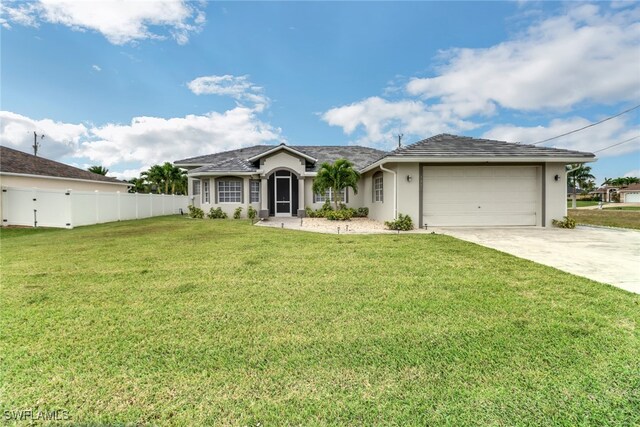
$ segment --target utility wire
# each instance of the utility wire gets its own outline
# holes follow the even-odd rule
[[[628,139],[611,145],[601,149],[595,151],[592,153],[596,153],[601,152],[606,150],[623,144],[629,142],[638,138],[640,138],[640,135],[633,137]]]
[[[591,127],[595,126],[622,115],[632,111],[636,109],[640,108],[640,104],[635,106],[621,112],[617,114],[606,118],[597,122],[588,125],[581,128],[570,131],[563,134],[559,135],[539,141],[529,144],[530,145],[535,145],[540,144],[556,139],[578,132]]]

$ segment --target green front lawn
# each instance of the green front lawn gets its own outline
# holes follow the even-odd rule
[[[256,227],[234,220],[190,220],[177,216],[33,233],[18,230],[1,231],[0,347],[1,371],[0,404],[2,411],[34,408],[68,410],[73,422],[90,424],[225,425],[629,425],[640,424],[640,296],[446,236],[425,234],[338,236]]]
[[[576,200],[576,207],[580,207],[597,206],[599,203],[599,201],[583,200]],[[572,208],[573,204],[571,203],[573,203],[571,199],[567,199],[567,206],[568,208]]]
[[[605,207],[602,209],[611,210],[616,210],[635,211],[640,211],[640,206],[615,206],[611,207]]]
[[[580,224],[596,225],[635,229],[640,229],[640,211],[633,209],[627,210],[620,208],[596,209],[590,210],[568,209],[568,216],[574,219]]]

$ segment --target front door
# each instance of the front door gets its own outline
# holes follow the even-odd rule
[[[275,216],[291,216],[291,176],[279,176],[275,175]]]

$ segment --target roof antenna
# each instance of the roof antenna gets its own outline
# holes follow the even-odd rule
[[[404,135],[401,133],[397,135],[398,137],[398,148],[401,148],[402,146],[402,145],[401,141]]]
[[[34,156],[37,156],[38,149],[39,149],[41,145],[38,141],[38,136],[36,132],[34,130],[34,143],[32,147],[34,151]],[[43,133],[40,137],[40,139],[43,139],[45,136]]]

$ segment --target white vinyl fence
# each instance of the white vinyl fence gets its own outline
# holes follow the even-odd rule
[[[39,226],[45,227],[70,228],[86,225],[116,221],[146,218],[156,216],[179,214],[181,209],[186,213],[189,202],[189,196],[108,192],[98,192],[63,190],[48,190],[32,188],[25,188],[3,187],[1,204],[2,214],[2,225]]]

